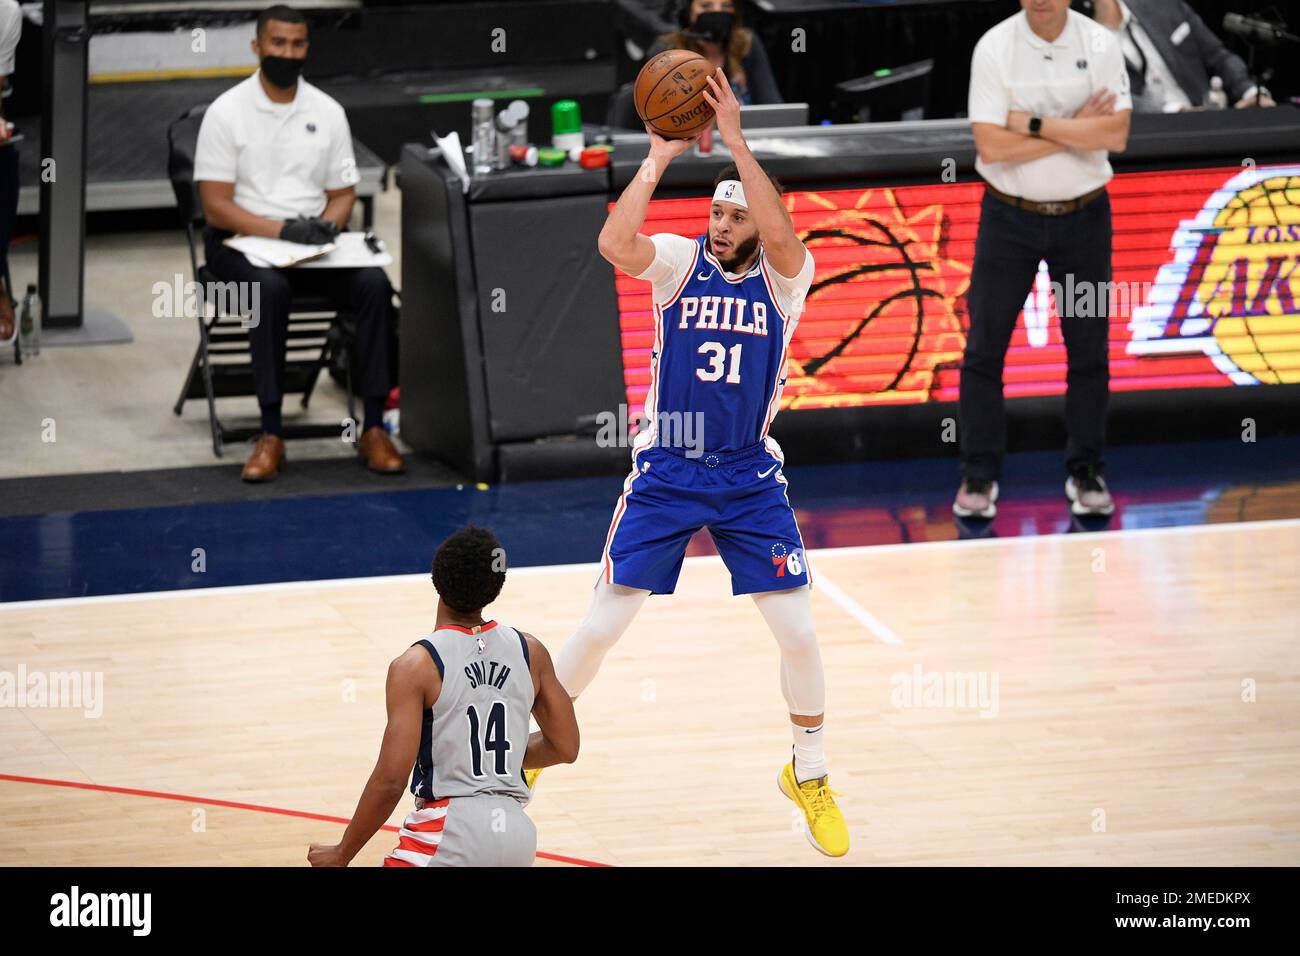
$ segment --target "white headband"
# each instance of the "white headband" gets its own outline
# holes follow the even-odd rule
[[[724,201],[732,203],[748,208],[747,202],[742,183],[736,180],[724,180],[717,185],[712,201]]]

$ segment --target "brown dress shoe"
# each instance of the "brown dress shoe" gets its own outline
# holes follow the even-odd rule
[[[258,437],[255,447],[244,468],[241,477],[245,482],[265,482],[273,480],[277,477],[284,455],[284,442],[278,435],[263,434]]]
[[[8,344],[13,341],[18,330],[13,305],[3,279],[0,279],[0,344]]]
[[[363,433],[358,444],[358,454],[370,470],[383,474],[402,474],[405,470],[404,462],[384,428],[380,426],[372,426]]]

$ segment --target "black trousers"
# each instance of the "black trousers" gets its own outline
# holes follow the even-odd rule
[[[4,279],[6,289],[12,299],[18,298],[10,280],[8,257],[8,252],[14,229],[19,195],[19,157],[17,144],[0,148],[0,278]]]
[[[260,406],[272,406],[281,404],[290,307],[294,294],[324,296],[337,308],[346,309],[355,317],[357,354],[360,369],[354,369],[363,398],[382,399],[389,393],[388,326],[392,289],[384,270],[376,267],[348,269],[278,269],[253,266],[242,253],[221,244],[231,234],[209,229],[204,232],[206,264],[222,282],[259,282],[259,313],[249,330],[253,377]]]
[[[1006,442],[1003,376],[1005,357],[1016,320],[1034,283],[1040,260],[1046,260],[1057,295],[1057,304],[1068,361],[1065,409],[1068,440],[1065,465],[1070,472],[1090,465],[1102,469],[1109,388],[1108,345],[1112,234],[1110,199],[1105,194],[1075,212],[1059,216],[1041,215],[1006,204],[986,193],[982,202],[968,301],[970,324],[960,378],[961,458],[965,478],[996,480],[1000,477]]]

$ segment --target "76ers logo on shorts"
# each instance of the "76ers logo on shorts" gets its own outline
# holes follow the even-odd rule
[[[785,577],[788,571],[790,577],[796,577],[804,574],[804,569],[801,549],[790,549],[783,542],[772,545],[771,552],[776,578]]]

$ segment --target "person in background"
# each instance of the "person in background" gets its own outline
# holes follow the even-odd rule
[[[261,66],[254,74],[217,98],[204,114],[196,148],[194,175],[205,214],[205,249],[207,265],[220,281],[258,284],[259,315],[249,330],[252,367],[261,414],[261,433],[243,471],[245,482],[271,481],[276,477],[284,456],[281,410],[289,315],[293,295],[320,295],[354,315],[364,421],[356,451],[372,472],[398,474],[406,467],[382,424],[384,402],[389,392],[388,325],[393,290],[382,268],[262,269],[222,241],[234,234],[278,238],[295,243],[320,245],[331,241],[349,224],[358,176],[347,115],[336,101],[300,77],[308,49],[308,26],[301,12],[279,4],[260,13],[252,46]]]
[[[1212,76],[1220,77],[1229,102],[1239,108],[1276,105],[1266,89],[1257,89],[1242,58],[1231,52],[1184,0],[1095,0],[1094,18],[1119,38],[1131,86],[1135,112],[1173,112],[1207,106]]]
[[[722,68],[740,105],[760,105],[783,103],[783,98],[777,86],[763,43],[752,31],[743,25],[737,3],[732,0],[677,0],[666,5],[665,14],[678,28],[659,38],[659,42],[647,52],[647,59],[667,49],[687,49],[699,53],[708,59],[714,67]]]
[[[8,250],[15,222],[19,191],[18,159],[17,146],[9,141],[12,133],[3,114],[3,101],[0,99],[0,344],[11,342],[18,333],[10,290],[12,286],[8,262]],[[22,12],[16,0],[0,0],[0,93],[8,86],[8,78],[15,68],[15,54],[22,32]]]
[[[673,24],[664,19],[664,0],[614,0],[617,28],[623,39],[624,51],[632,64],[639,64],[645,59],[646,51],[654,45],[660,36],[672,31]]]
[[[969,328],[960,377],[960,445],[963,479],[952,507],[956,517],[994,518],[1006,442],[1003,378],[1005,358],[1018,317],[1044,259],[1054,282],[1098,290],[1086,301],[1056,301],[1067,358],[1065,413],[1067,434],[1065,494],[1075,515],[1111,515],[1115,503],[1102,475],[1109,390],[1109,284],[1111,277],[1112,219],[1106,186],[1113,175],[1107,153],[1126,149],[1131,111],[1129,83],[1117,40],[1104,27],[1069,9],[1069,0],[1020,0],[1022,10],[983,34],[972,57],[968,112],[978,157],[974,168],[985,181],[968,296]]]

